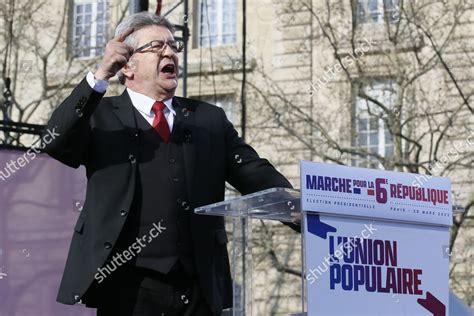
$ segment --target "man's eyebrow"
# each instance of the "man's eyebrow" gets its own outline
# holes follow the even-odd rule
[[[173,38],[168,38],[166,39],[154,39],[149,41],[175,41],[175,39]]]

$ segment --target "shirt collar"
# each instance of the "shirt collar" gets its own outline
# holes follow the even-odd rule
[[[152,116],[152,107],[155,101],[155,100],[145,95],[135,91],[127,87],[127,91],[134,107],[141,112],[149,116]],[[172,104],[172,98],[168,99],[163,101],[163,102],[170,113],[171,112],[176,117],[176,113]]]

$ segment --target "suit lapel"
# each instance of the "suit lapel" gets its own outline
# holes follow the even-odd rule
[[[173,106],[176,112],[176,117],[171,137],[172,140],[181,141],[183,146],[184,164],[188,199],[191,199],[195,173],[196,151],[196,145],[195,120],[195,108],[184,104],[182,99],[175,97],[173,99]]]
[[[128,130],[132,129],[135,130],[136,126],[135,116],[133,110],[133,106],[130,98],[126,90],[121,95],[113,99],[113,108],[112,110],[126,128]]]

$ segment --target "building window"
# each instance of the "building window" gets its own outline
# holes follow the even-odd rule
[[[106,41],[106,33],[108,4],[107,1],[99,0],[74,0],[73,29],[73,57],[92,58],[103,54]]]
[[[215,105],[223,109],[229,121],[232,121],[234,114],[234,96],[230,94],[225,94],[223,95],[218,95],[215,97],[212,95],[200,96],[192,97],[190,98],[200,100],[202,101],[211,104]]]
[[[199,18],[199,45],[203,47],[211,47],[228,45],[236,43],[236,0],[199,0]]]
[[[393,155],[394,151],[394,143],[393,136],[389,130],[385,120],[386,114],[379,105],[357,94],[355,103],[354,120],[354,137],[352,141],[353,145],[356,149],[362,150],[379,155],[383,157],[389,157]],[[374,80],[371,84],[359,86],[366,95],[378,102],[388,109],[392,111],[397,93],[396,84],[391,80]],[[370,155],[358,156],[351,161],[354,166],[370,168],[381,168],[382,166],[376,158]]]
[[[385,18],[390,23],[394,23],[398,21],[400,13],[399,0],[358,0],[356,8],[356,18],[358,23],[383,23]]]

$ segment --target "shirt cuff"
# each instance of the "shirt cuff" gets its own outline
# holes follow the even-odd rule
[[[106,80],[96,79],[91,71],[89,71],[86,77],[86,79],[90,87],[94,90],[99,93],[104,93],[106,90],[109,84],[110,83]]]

